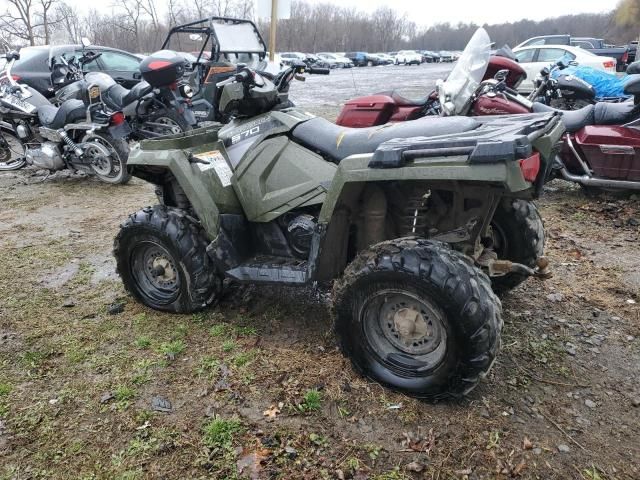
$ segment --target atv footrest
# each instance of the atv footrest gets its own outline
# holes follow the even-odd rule
[[[307,283],[308,277],[308,261],[293,258],[261,255],[254,257],[237,267],[226,272],[227,276],[239,281],[267,283],[302,284]]]

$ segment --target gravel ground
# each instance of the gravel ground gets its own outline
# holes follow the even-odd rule
[[[315,114],[334,120],[342,104],[349,99],[382,91],[395,90],[409,98],[420,98],[426,96],[434,89],[437,79],[445,79],[449,72],[453,68],[453,64],[423,64],[419,66],[394,66],[394,65],[333,70],[329,76],[315,75],[307,75],[305,82],[298,82],[294,81],[291,87],[290,97],[295,104],[310,111]]]
[[[546,252],[552,263],[554,278],[544,281],[530,280],[503,299],[505,325],[503,347],[492,372],[468,398],[458,403],[426,404],[389,391],[356,375],[335,347],[326,290],[273,288],[233,288],[217,307],[193,316],[167,315],[147,309],[125,294],[115,272],[110,250],[120,222],[131,212],[154,202],[153,187],[138,180],[116,188],[85,177],[59,174],[46,178],[30,170],[0,174],[0,450],[0,479],[102,479],[181,478],[372,479],[640,479],[640,279],[638,275],[640,202],[636,199],[587,198],[575,187],[560,181],[550,184],[538,204],[546,226]],[[410,95],[426,94],[450,65],[416,67],[381,67],[337,72],[294,85],[293,100],[317,114],[335,117],[340,102],[357,93],[366,93],[398,87]]]

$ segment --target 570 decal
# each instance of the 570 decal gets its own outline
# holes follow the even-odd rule
[[[262,118],[244,125],[239,128],[232,131],[230,136],[226,138],[224,143],[227,148],[259,135],[264,132],[277,127],[281,126],[281,122],[268,118]]]

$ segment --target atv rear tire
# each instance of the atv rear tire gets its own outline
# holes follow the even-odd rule
[[[433,400],[459,398],[469,393],[490,370],[499,349],[502,322],[500,301],[491,289],[489,278],[464,255],[439,242],[420,239],[399,239],[381,243],[360,254],[347,268],[342,279],[336,282],[334,289],[336,322],[335,327],[343,353],[348,356],[357,372],[393,389],[415,397]]]
[[[133,214],[125,221],[114,241],[114,254],[117,264],[117,271],[121,277],[127,291],[144,304],[157,310],[179,313],[190,313],[207,307],[220,295],[222,284],[213,264],[206,252],[207,241],[201,228],[188,219],[183,210],[167,208],[163,206],[148,207]]]
[[[495,250],[499,258],[522,264],[534,268],[537,260],[544,254],[544,228],[542,220],[536,207],[532,202],[518,199],[504,199],[499,205],[491,222],[492,236]],[[491,278],[493,288],[496,293],[504,293],[516,287],[528,278],[525,274],[514,273]]]

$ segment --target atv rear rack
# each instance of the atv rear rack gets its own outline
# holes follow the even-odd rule
[[[560,120],[559,114],[549,112],[541,114],[527,114],[519,115],[475,117],[481,124],[479,128],[466,132],[434,137],[417,137],[406,139],[394,139],[383,143],[376,149],[368,168],[399,168],[405,166],[406,162],[423,159],[452,156],[467,156],[469,163],[495,163],[527,158],[533,154],[532,142],[556,126]]]

